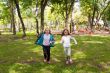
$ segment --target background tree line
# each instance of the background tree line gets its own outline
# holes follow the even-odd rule
[[[98,30],[99,29],[101,28],[99,23],[97,23],[101,20],[103,20],[104,24],[102,24],[106,27],[109,27],[110,15],[110,0],[75,0],[0,0],[0,25],[9,26],[11,27],[8,29],[11,33],[12,31],[15,36],[17,31],[20,32],[22,31],[23,33],[23,37],[27,36],[26,35],[27,30],[28,31],[30,32],[31,30],[36,31],[37,35],[38,34],[42,31],[43,31],[45,26],[53,27],[51,28],[54,29],[56,28],[57,30],[61,27],[62,28],[69,28],[71,32],[74,31],[74,26],[77,25],[84,25],[88,26],[89,30],[91,30],[92,33],[97,25]],[[77,4],[78,9],[74,6]],[[2,28],[2,27],[0,28],[1,30]],[[78,11],[79,9],[79,13]]]

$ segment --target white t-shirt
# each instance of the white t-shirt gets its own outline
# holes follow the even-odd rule
[[[69,35],[65,36],[63,36],[61,40],[61,43],[63,43],[63,47],[70,47],[70,43],[71,44],[70,42],[72,38],[73,39],[76,45],[77,43],[77,42],[74,37],[72,37]]]
[[[46,35],[48,34],[44,34],[44,35],[43,39],[44,37],[43,41],[43,45],[48,46],[50,45],[50,34]]]

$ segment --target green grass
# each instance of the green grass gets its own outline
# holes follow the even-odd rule
[[[38,46],[35,45],[34,42],[36,40],[36,36],[30,35],[24,40],[21,39],[21,35],[16,36],[8,35],[4,35],[0,36],[0,73],[110,73],[110,36],[75,36],[78,42],[78,45],[74,45],[74,43],[71,44],[73,44],[71,48],[72,48],[72,58],[74,61],[75,62],[71,65],[66,65],[65,62],[65,57],[62,45],[59,42],[61,37],[59,36],[55,36],[56,40],[56,44],[54,48],[51,49],[51,64],[49,64],[43,63],[43,60],[42,47]]]

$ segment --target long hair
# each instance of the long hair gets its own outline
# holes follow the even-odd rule
[[[64,29],[62,33],[62,36],[66,35],[63,33],[66,31],[68,31],[68,35],[70,35],[70,33],[68,29]]]

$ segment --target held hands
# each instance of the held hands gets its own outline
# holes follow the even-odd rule
[[[56,41],[50,41],[50,44],[54,43]]]
[[[76,46],[78,44],[76,40],[75,43]]]
[[[60,43],[61,44],[63,44],[65,42],[61,40]]]

